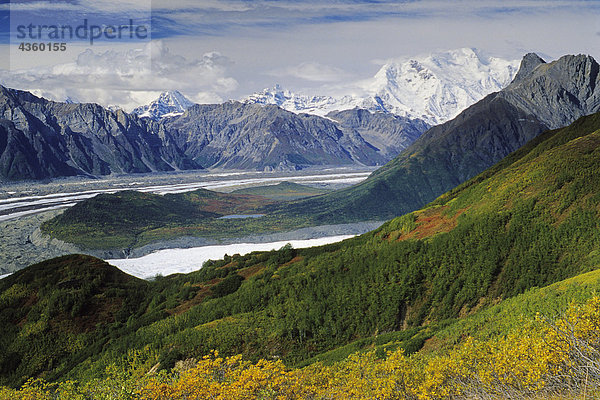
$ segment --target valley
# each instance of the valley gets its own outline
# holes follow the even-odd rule
[[[471,357],[460,351],[475,351],[474,358],[486,356],[476,347],[501,342],[507,329],[520,341],[522,318],[530,318],[538,310],[559,310],[563,314],[571,300],[594,301],[600,241],[598,158],[600,146],[600,113],[582,118],[565,128],[546,132],[495,165],[417,211],[392,220],[367,234],[319,247],[300,249],[286,247],[273,251],[228,256],[208,263],[195,272],[159,277],[152,281],[138,280],[93,257],[70,255],[28,267],[0,280],[0,290],[6,303],[0,317],[9,322],[5,338],[12,340],[0,360],[1,365],[14,365],[13,373],[3,376],[5,384],[18,385],[41,368],[38,359],[46,359],[56,366],[43,375],[48,379],[72,378],[87,382],[123,360],[123,354],[134,354],[172,369],[175,362],[192,357],[208,360],[239,354],[251,361],[280,359],[292,370],[321,361],[333,366],[361,358],[370,368],[399,356],[405,366],[427,364],[423,377],[445,376],[444,381],[431,387],[418,376],[406,390],[429,395],[445,388],[471,390],[482,386],[470,386],[450,378],[455,368],[438,370],[433,359],[443,363],[454,354]],[[492,391],[506,382],[502,376],[486,383]],[[543,372],[544,380],[553,373],[533,364],[525,369]],[[573,310],[594,319],[595,308]],[[530,378],[528,374],[522,380],[509,381],[511,390]],[[488,368],[501,368],[501,352]],[[119,302],[114,304],[102,301],[107,294]],[[481,378],[477,371],[466,371],[468,377]],[[33,351],[28,344],[33,340],[39,343]],[[398,370],[388,379],[401,379]],[[324,387],[336,387],[329,379]],[[73,349],[69,343],[82,343]]]
[[[534,53],[523,56],[519,71],[510,85],[498,92],[492,93],[463,111],[454,119],[429,129],[391,161],[357,184],[321,195],[281,202],[245,202],[247,214],[265,214],[262,218],[231,221],[206,218],[162,221],[154,216],[144,217],[144,212],[160,199],[153,197],[130,196],[127,200],[109,196],[84,201],[41,227],[43,232],[57,239],[74,244],[84,249],[120,251],[126,255],[133,249],[157,242],[188,236],[216,238],[240,237],[258,233],[284,232],[297,228],[388,220],[414,211],[426,205],[447,191],[465,182],[519,149],[546,130],[559,128],[583,116],[597,112],[600,108],[600,79],[598,63],[588,55],[564,56],[548,64]],[[184,214],[187,207],[209,207],[208,195],[204,193],[201,201],[186,198],[169,209]],[[123,215],[114,219],[113,207],[116,200],[128,211],[134,210],[139,220],[134,224],[122,224]],[[220,208],[221,215],[236,214]]]
[[[161,194],[174,193],[183,193],[201,188],[225,192],[257,186],[273,184],[289,181],[312,185],[318,188],[334,190],[354,184],[366,179],[375,168],[374,167],[341,167],[315,168],[303,171],[266,173],[253,171],[196,171],[192,172],[143,174],[96,179],[75,178],[63,179],[43,184],[27,182],[3,185],[0,189],[0,221],[16,218],[20,216],[46,211],[50,208],[63,208],[71,206],[82,200],[91,198],[101,193],[114,193],[125,190],[135,190],[140,192]]]
[[[115,193],[125,190],[136,190],[143,193],[154,193],[162,195],[169,193],[184,193],[202,188],[224,192],[251,190],[260,194],[262,185],[272,185],[265,188],[273,188],[282,182],[297,182],[305,186],[300,196],[310,195],[306,191],[312,186],[319,192],[342,188],[365,179],[373,169],[367,167],[337,168],[313,169],[308,171],[269,173],[250,171],[205,171],[139,175],[97,179],[74,178],[64,179],[43,184],[21,183],[2,186],[0,190],[0,227],[4,238],[0,246],[0,272],[9,273],[46,259],[74,252],[90,253],[104,258],[113,258],[119,252],[92,251],[45,237],[39,230],[41,224],[59,215],[62,210],[101,193]],[[136,249],[129,253],[129,257],[140,257],[154,251],[171,247],[186,248],[226,243],[246,242],[255,243],[299,239],[311,239],[335,235],[363,233],[378,225],[357,223],[346,226],[324,226],[319,229],[306,228],[297,232],[291,231],[262,235],[244,235],[225,238],[203,237],[189,237],[171,241],[156,242]],[[292,194],[281,194],[283,199]]]

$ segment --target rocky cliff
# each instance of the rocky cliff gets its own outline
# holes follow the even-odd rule
[[[202,168],[192,161],[178,148],[173,139],[159,124],[118,111],[109,111],[96,104],[75,104],[52,102],[35,96],[27,92],[0,87],[0,179],[41,179],[77,175],[104,175],[114,173],[132,173],[197,168]]]

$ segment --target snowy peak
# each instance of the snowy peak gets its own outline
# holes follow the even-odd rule
[[[248,103],[265,104],[272,104],[280,106],[292,97],[293,95],[290,91],[284,90],[279,84],[275,84],[272,88],[266,88],[259,92],[252,95],[248,96],[247,101]]]
[[[166,91],[160,94],[158,98],[147,105],[139,107],[133,110],[133,113],[143,118],[150,118],[155,120],[159,120],[170,117],[181,115],[188,108],[194,104],[178,91]]]
[[[501,90],[511,82],[518,69],[519,60],[510,61],[484,55],[475,49],[465,48],[416,57],[391,60],[382,66],[372,78],[346,85],[348,94],[335,97],[322,95],[301,95],[285,90],[278,85],[247,97],[244,101],[261,104],[275,104],[289,111],[325,115],[330,111],[358,108],[389,113],[413,119],[420,119],[434,126],[453,118],[466,108],[493,92]],[[342,86],[338,92],[345,93]]]
[[[266,88],[243,99],[242,102],[266,105],[276,105],[288,111],[296,113],[305,113],[323,116],[334,110],[354,108],[354,106],[344,107],[344,101],[353,100],[349,98],[335,98],[331,96],[321,95],[305,95],[292,92],[283,88],[279,84],[275,84],[272,88]]]
[[[484,56],[474,49],[459,49],[422,57],[417,57],[406,60],[394,60],[385,64],[372,79],[363,82],[362,86],[367,94],[362,105],[368,108],[377,108],[387,112],[403,116],[422,119],[431,124],[438,124],[453,118],[466,108],[491,93],[502,89],[510,83],[518,69],[518,60],[510,61]]]

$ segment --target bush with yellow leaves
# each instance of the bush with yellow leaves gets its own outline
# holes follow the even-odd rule
[[[402,350],[387,353],[385,358],[377,358],[375,351],[353,354],[343,361],[329,365],[316,363],[302,369],[289,369],[279,360],[263,360],[253,363],[243,360],[241,356],[221,357],[216,351],[186,369],[175,369],[168,373],[140,375],[138,367],[135,372],[113,373],[108,380],[80,385],[70,381],[53,385],[39,380],[31,380],[18,390],[0,389],[0,399],[150,399],[154,400],[179,399],[228,399],[407,399],[411,400],[459,398],[493,399],[516,398],[596,398],[600,393],[600,297],[594,297],[584,304],[571,306],[562,317],[554,321],[540,317],[524,323],[520,328],[503,336],[486,340],[467,339],[450,350],[440,354],[421,352],[407,357]]]

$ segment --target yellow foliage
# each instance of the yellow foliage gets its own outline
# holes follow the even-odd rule
[[[107,372],[108,380],[79,386],[74,382],[51,384],[38,380],[30,380],[18,390],[0,388],[0,399],[58,399],[109,398],[166,400],[171,399],[228,399],[415,399],[478,398],[576,398],[584,396],[591,398],[599,393],[600,383],[588,376],[600,376],[600,297],[595,297],[582,305],[572,305],[560,319],[551,323],[539,317],[526,323],[519,329],[504,336],[483,341],[469,338],[443,354],[415,354],[407,357],[402,350],[388,353],[384,359],[377,358],[374,351],[354,354],[342,361],[331,365],[317,363],[301,369],[289,369],[279,360],[263,360],[253,363],[243,360],[242,356],[222,357],[216,352],[204,357],[192,367],[184,371],[174,370],[169,374],[150,375],[141,373],[144,362],[139,361],[139,354],[131,354],[133,372],[113,368]]]

